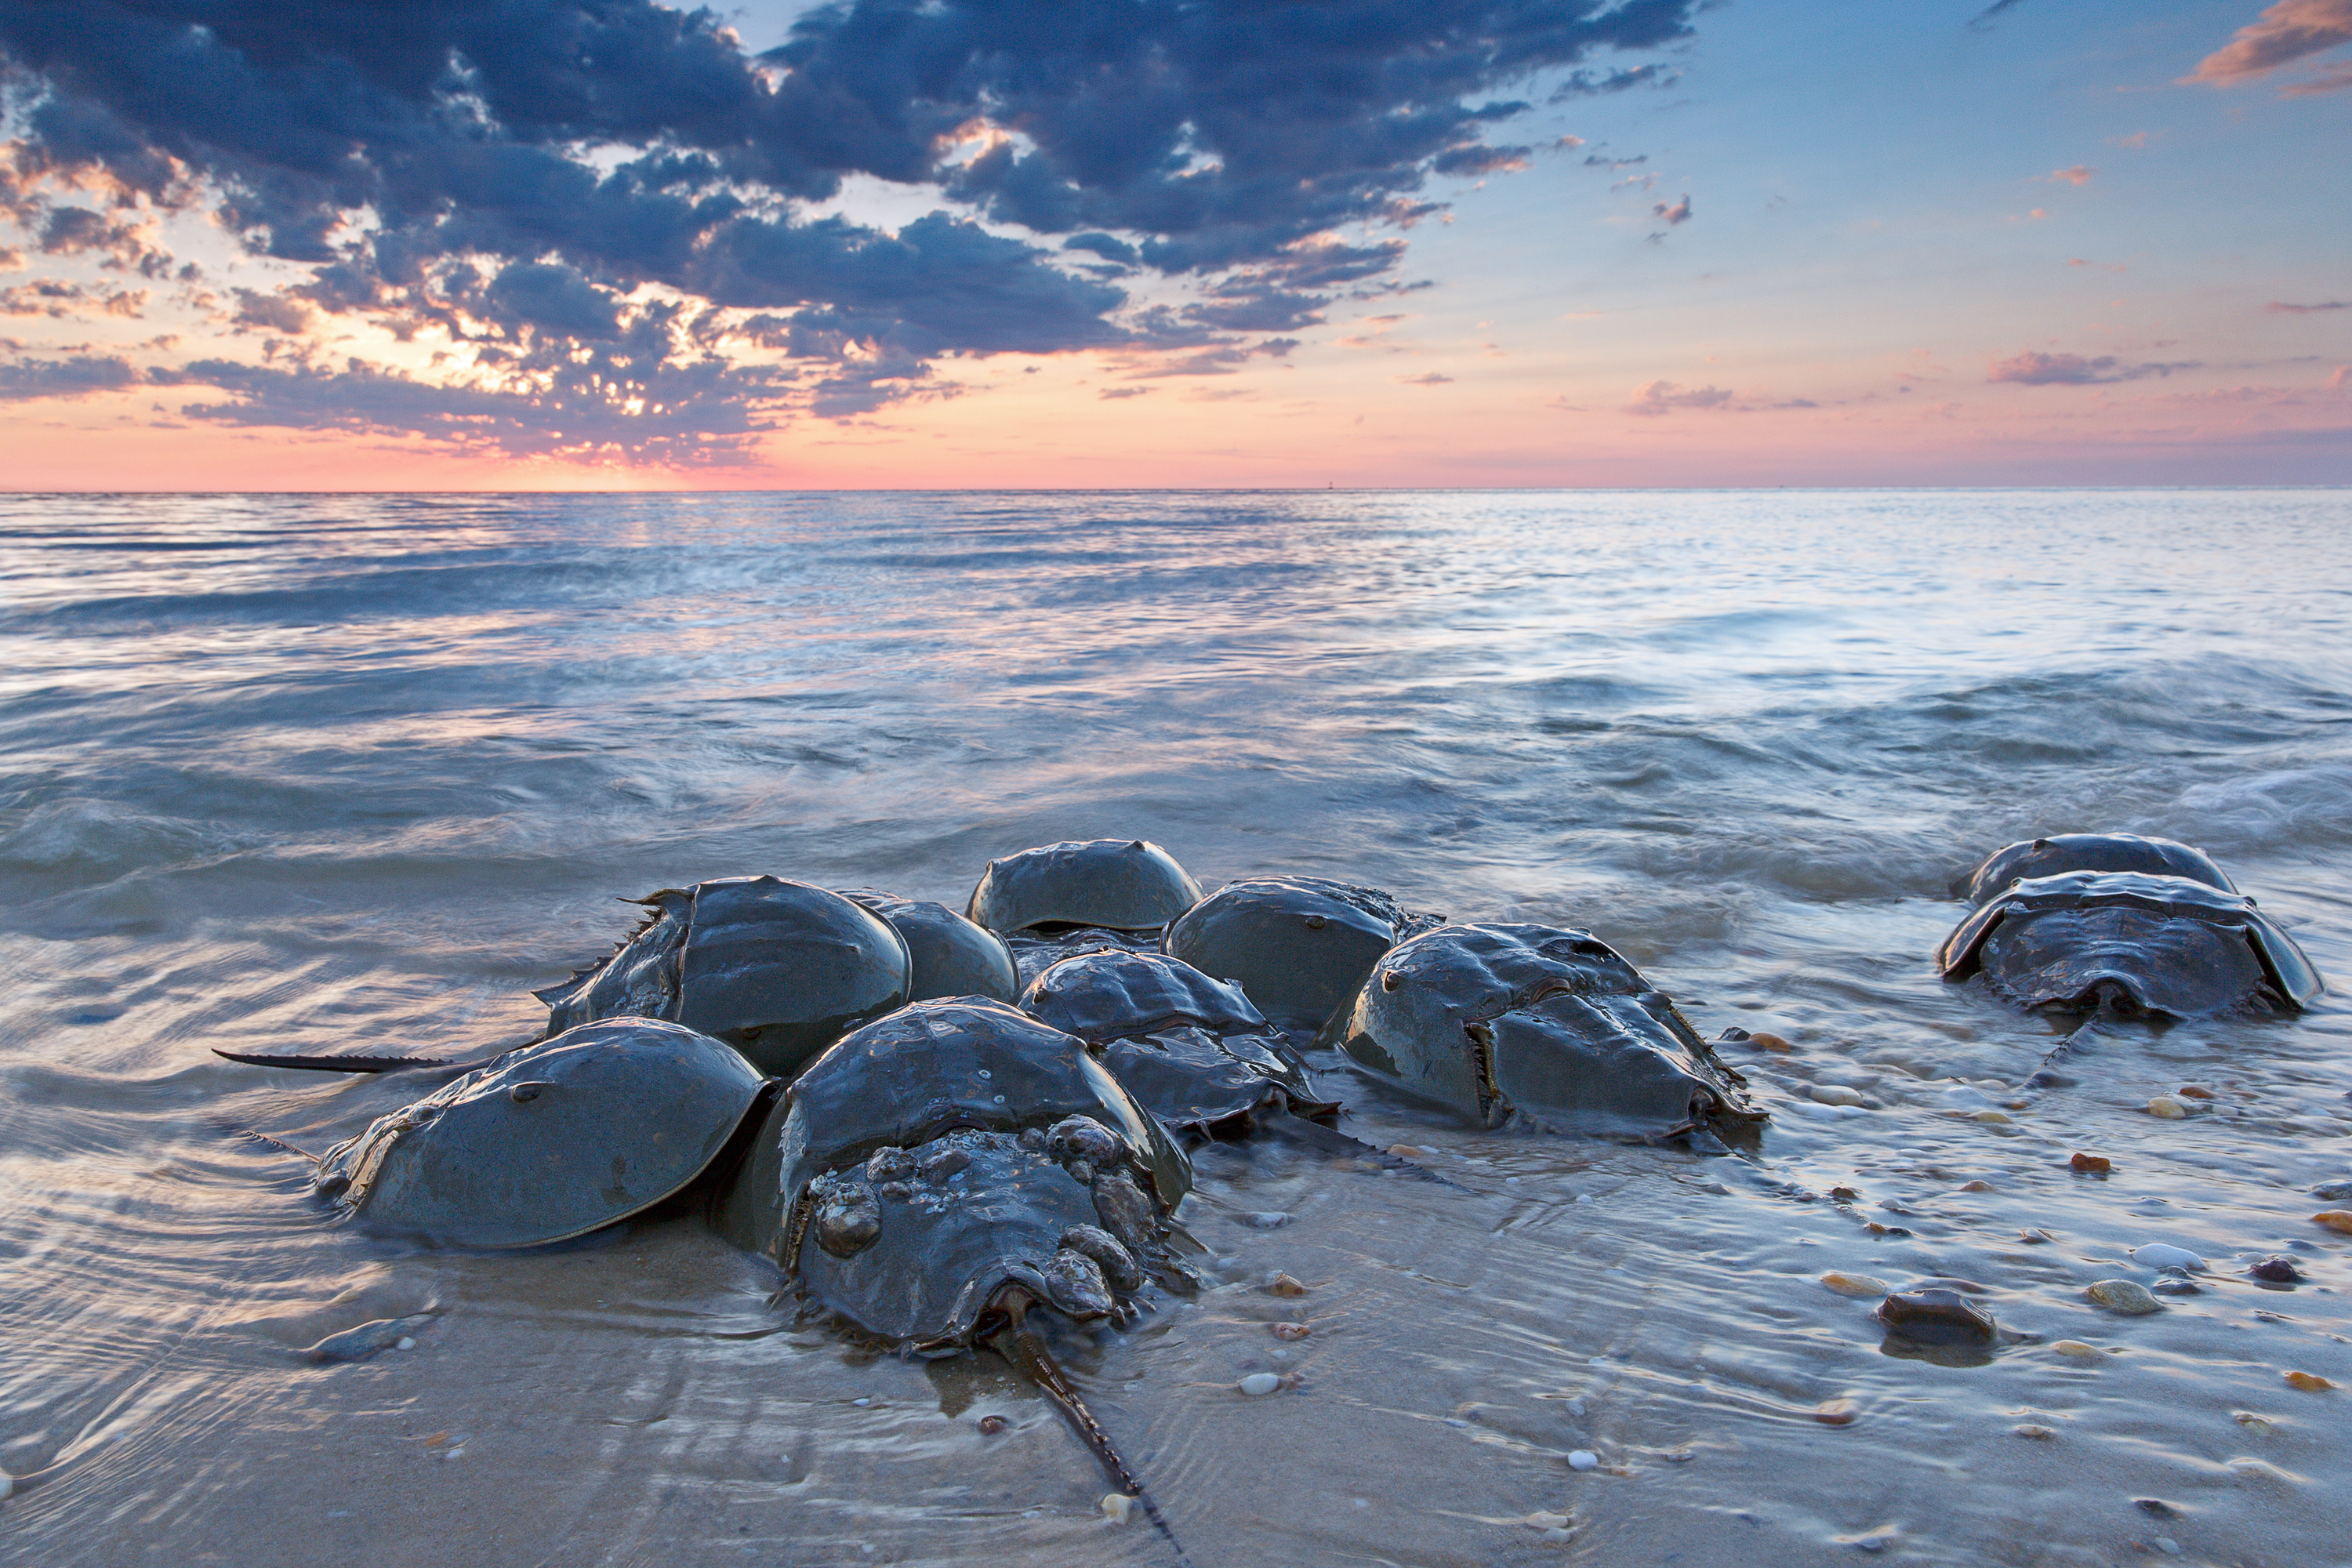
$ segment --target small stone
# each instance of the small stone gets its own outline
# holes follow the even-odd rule
[[[1751,1034],[1748,1042],[1759,1049],[1779,1053],[1787,1053],[1793,1049],[1791,1044],[1782,1037],[1769,1032],[1758,1031]]]
[[[2292,1259],[2283,1255],[2275,1255],[2258,1261],[2248,1268],[2246,1273],[2252,1278],[2262,1282],[2276,1284],[2290,1284],[2301,1281],[2304,1277]]]
[[[2182,1086],[2174,1091],[2177,1097],[2200,1100],[2213,1100],[2216,1097],[2212,1090],[2199,1085],[2190,1084]]]
[[[1914,1234],[1906,1227],[1888,1226],[1877,1221],[1871,1221],[1866,1224],[1865,1228],[1866,1233],[1874,1236],[1901,1237],[1906,1237]]]
[[[2162,1119],[2174,1120],[2185,1118],[2189,1113],[2189,1107],[2187,1103],[2173,1097],[2158,1095],[2147,1102],[2146,1110],[2148,1114]]]
[[[1308,1287],[1286,1273],[1276,1272],[1268,1282],[1265,1288],[1269,1293],[1276,1297],[1288,1298],[1301,1297],[1308,1292]]]
[[[1832,1293],[1851,1298],[1884,1297],[1892,1289],[1884,1281],[1869,1276],[1832,1271],[1821,1277],[1821,1283]]]
[[[416,1343],[415,1338],[408,1336],[404,1336],[394,1342],[394,1351],[404,1352],[413,1350]]]
[[[2324,1201],[2333,1202],[2352,1199],[2352,1181],[2340,1181],[2323,1184],[2312,1190],[2312,1195]]]
[[[1387,1152],[1395,1157],[1412,1160],[1417,1160],[1428,1157],[1429,1151],[1405,1143],[1398,1143],[1389,1147]]]
[[[2019,1231],[2019,1240],[2025,1245],[2035,1245],[2051,1244],[2054,1238],[2042,1229],[2029,1227]]]
[[[1831,1083],[1819,1083],[1811,1087],[1810,1095],[1815,1102],[1837,1106],[1859,1106],[1864,1099],[1859,1091],[1848,1086]]]
[[[2179,1509],[2161,1499],[2150,1498],[2134,1499],[2134,1505],[2143,1511],[2159,1518],[2171,1518],[2179,1516]]]
[[[2133,1281],[2118,1279],[2096,1281],[2086,1289],[2084,1294],[2095,1302],[2111,1311],[2123,1315],[2143,1315],[2162,1310],[2162,1304],[2145,1288]]]
[[[2134,1261],[2150,1268],[2168,1268],[2201,1269],[2205,1268],[2205,1259],[2186,1248],[2169,1244],[2151,1243],[2132,1249],[2130,1256]]]
[[[992,1414],[980,1418],[977,1424],[979,1431],[985,1436],[994,1436],[1002,1434],[1006,1428],[1008,1424],[1003,1416]]]
[[[2332,1209],[2323,1211],[2311,1216],[2314,1222],[2335,1231],[2352,1235],[2352,1210]]]
[[[463,1446],[453,1446],[445,1452],[442,1457],[445,1461],[454,1461],[462,1458],[465,1453]]]
[[[2274,1422],[2255,1413],[2248,1411],[2233,1411],[2233,1419],[2251,1433],[2256,1436],[2266,1436],[2274,1429]]]
[[[2160,1536],[2154,1538],[2153,1542],[2157,1549],[2167,1555],[2177,1556],[2182,1554],[2183,1549],[2179,1543],[2168,1538]]]
[[[2002,1125],[2012,1124],[2012,1119],[2001,1110],[1993,1109],[1985,1109],[1974,1112],[1970,1119],[1980,1123],[1990,1125]]]
[[[1278,1321],[1268,1324],[1269,1331],[1276,1339],[1286,1341],[1296,1341],[1307,1337],[1311,1331],[1309,1325],[1298,1322]]]
[[[2201,1294],[2200,1288],[2190,1280],[2176,1276],[2168,1276],[2157,1281],[2151,1288],[2153,1293],[2159,1296],[2189,1296]]]
[[[2105,1175],[2112,1171],[2112,1162],[2106,1157],[2075,1151],[2070,1157],[2069,1166],[2078,1173]]]
[[[2054,1429],[2043,1425],[2032,1423],[2021,1423],[2012,1428],[2014,1434],[2021,1437],[2035,1440],[2051,1440],[2056,1436]]]
[[[1099,1510],[1108,1522],[1115,1525],[1126,1525],[1136,1510],[1137,1500],[1134,1496],[1123,1493],[1108,1493],[1100,1500]]]
[[[2319,1375],[2299,1371],[2288,1371],[2283,1373],[2283,1378],[2287,1385],[2299,1391],[2315,1393],[2329,1391],[2337,1386],[2327,1379]]]
[[[1877,1317],[1897,1334],[1915,1341],[1951,1343],[1990,1343],[1999,1333],[1993,1318],[1956,1290],[1931,1288],[1887,1295],[1877,1309]]]
[[[1255,1397],[1273,1394],[1280,1388],[1282,1380],[1276,1373],[1262,1372],[1246,1376],[1241,1380],[1237,1386],[1244,1395]]]
[[[1859,1405],[1851,1398],[1841,1397],[1826,1401],[1818,1405],[1811,1414],[1814,1421],[1826,1426],[1842,1426],[1853,1424],[1859,1415]]]
[[[1992,1184],[1978,1178],[1964,1184],[1956,1191],[1962,1193],[1986,1193],[1995,1191]]]
[[[1598,1455],[1590,1450],[1579,1449],[1570,1452],[1568,1457],[1568,1462],[1572,1469],[1579,1471],[1588,1471],[1597,1468],[1601,1462]]]
[[[2052,1343],[2050,1349],[2055,1353],[2074,1359],[2091,1361],[2104,1360],[2112,1353],[2104,1349],[2078,1340],[2063,1339]]]
[[[1276,1229],[1289,1223],[1292,1216],[1287,1213],[1276,1211],[1261,1211],[1239,1214],[1236,1217],[1240,1223],[1251,1228],[1262,1230]]]

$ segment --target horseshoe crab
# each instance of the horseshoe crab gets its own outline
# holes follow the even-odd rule
[[[2269,1014],[2301,1010],[2325,985],[2302,950],[2248,898],[2227,887],[2180,876],[2081,870],[2015,880],[1989,897],[1941,945],[1937,961],[1944,979],[1957,983],[1981,972],[1996,992],[2023,1006],[2126,1017],[2149,1015],[2186,1017],[2241,1010]]]
[[[773,1259],[810,1299],[865,1334],[911,1354],[940,1355],[984,1343],[1030,1374],[1057,1403],[1117,1480],[1139,1497],[1143,1489],[1056,1367],[1028,1315],[1045,1308],[1073,1321],[1121,1321],[1137,1310],[1149,1278],[1189,1286],[1190,1277],[1171,1249],[1168,1215],[1191,1185],[1190,1165],[1162,1131],[1076,1037],[1000,1004],[971,998],[917,1003],[850,1034],[810,1065],[772,1108],[717,1212],[728,1238]]]
[[[1744,1098],[1745,1079],[1720,1060],[1674,1005],[1614,950],[1585,931],[1532,924],[1447,925],[1403,942],[1380,959],[1350,1005],[1333,1014],[1316,1043],[1339,1047],[1376,1077],[1423,1099],[1446,1105],[1479,1125],[1500,1126],[1517,1116],[1549,1130],[1662,1140],[1684,1134],[1698,1139],[1751,1129],[1766,1118]]]
[[[1444,916],[1409,912],[1386,892],[1317,878],[1265,877],[1233,881],[1192,907],[1167,928],[1161,951],[1213,977],[1236,982],[1263,1014],[1303,1037],[1309,1036],[1341,1005],[1354,995],[1379,958],[1398,942],[1443,924]]]
[[[1015,1002],[1021,990],[1013,954],[1003,937],[937,903],[908,900],[872,889],[841,889],[841,895],[885,920],[896,930],[908,947],[912,965],[908,1002],[976,994],[1008,1003]]]
[[[2219,866],[2203,851],[2171,839],[2119,833],[2059,835],[2012,843],[1989,856],[1954,892],[1980,907],[2013,883],[2073,872],[2131,873],[2183,878],[2233,894],[2238,890]]]
[[[767,1094],[767,1081],[734,1048],[677,1024],[643,1017],[594,1021],[495,1058],[331,1149],[317,1164],[313,1190],[372,1226],[457,1246],[503,1249],[538,1246],[582,1236],[636,1215],[685,1189],[711,1170]]]
[[[1298,1056],[1237,985],[1218,981],[1177,958],[1108,948],[1063,959],[1043,972],[1022,995],[1022,1010],[1099,1048],[1105,1066],[1154,1116],[1175,1131],[1212,1137],[1245,1131],[1256,1113],[1289,1112],[1310,1119],[1335,1119],[1340,1106],[1317,1093]]]
[[[840,895],[801,882],[763,876],[722,879],[633,900],[652,912],[603,963],[535,995],[550,1005],[549,1037],[593,1019],[628,1016],[663,1018],[723,1040],[769,1076],[787,1077],[848,1031],[906,1003],[913,968],[908,945],[887,920]]]
[[[1145,840],[1097,839],[1057,843],[992,859],[973,890],[966,913],[970,920],[1005,937],[1014,952],[1024,986],[1052,963],[1077,952],[1107,947],[1145,952],[1157,948],[1164,927],[1201,900],[1200,888],[1166,850]]]

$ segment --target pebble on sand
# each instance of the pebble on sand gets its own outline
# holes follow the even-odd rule
[[[2103,1348],[2078,1340],[2063,1339],[2052,1342],[2050,1349],[2055,1353],[2075,1359],[2095,1361],[2106,1359],[2112,1352]]]
[[[2210,1100],[2217,1098],[2212,1090],[2202,1086],[2194,1084],[2188,1084],[2180,1087],[2173,1092],[2179,1098],[2204,1100]]]
[[[1007,1422],[1002,1415],[991,1414],[981,1417],[977,1424],[979,1431],[984,1436],[993,1436],[1001,1434],[1006,1429]]]
[[[2150,1243],[2132,1249],[2131,1256],[2134,1260],[2145,1267],[2155,1268],[2176,1268],[2189,1269],[2201,1269],[2205,1268],[2205,1258],[2183,1247],[2165,1243]]]
[[[1104,1495],[1099,1503],[1100,1511],[1108,1521],[1116,1525],[1123,1525],[1129,1522],[1136,1508],[1137,1500],[1132,1495],[1114,1492]]]
[[[2086,1289],[2084,1294],[2100,1306],[2121,1315],[2144,1315],[2163,1310],[2163,1304],[2145,1288],[2133,1281],[2118,1279],[2096,1281]]]
[[[2075,1151],[2071,1156],[2069,1162],[2071,1168],[2078,1173],[2090,1174],[2107,1174],[2112,1169],[2112,1162],[2106,1157]]]
[[[1428,1158],[1428,1150],[1404,1143],[1398,1143],[1390,1146],[1386,1152],[1395,1157],[1411,1160]]]
[[[2333,1230],[2352,1235],[2352,1210],[2332,1209],[2322,1211],[2311,1216],[2314,1222]]]
[[[1859,1415],[1859,1405],[1850,1398],[1841,1397],[1821,1403],[1811,1414],[1814,1421],[1826,1426],[1840,1426],[1851,1425]]]
[[[1570,1452],[1568,1461],[1571,1468],[1580,1471],[1588,1471],[1597,1468],[1601,1462],[1598,1455],[1589,1450],[1579,1449]]]
[[[1287,1273],[1277,1273],[1267,1282],[1266,1290],[1276,1297],[1292,1298],[1299,1297],[1307,1293],[1309,1288]]]
[[[2287,1385],[2300,1391],[2315,1393],[2334,1390],[2336,1385],[2325,1377],[2305,1372],[2290,1370],[2283,1373],[2283,1379]]]
[[[2054,1238],[2043,1229],[2030,1227],[2020,1230],[2018,1239],[2022,1243],[2028,1245],[2052,1244]]]
[[[1283,1321],[1269,1323],[1269,1331],[1278,1340],[1294,1341],[1307,1337],[1311,1331],[1310,1326],[1304,1323]]]
[[[1260,1396],[1273,1394],[1281,1387],[1282,1378],[1274,1373],[1262,1372],[1244,1376],[1237,1385],[1239,1392],[1247,1396]]]
[[[1853,1298],[1869,1298],[1883,1297],[1890,1292],[1891,1287],[1885,1282],[1870,1276],[1832,1271],[1821,1277],[1821,1283],[1834,1294]]]
[[[2145,1109],[2149,1115],[2163,1119],[2172,1120],[2182,1119],[2188,1116],[2189,1108],[2187,1102],[2170,1096],[2161,1095],[2149,1099]]]
[[[2056,1436],[2054,1429],[2043,1425],[2033,1423],[2022,1423],[2013,1426],[2013,1433],[2021,1437],[2037,1440],[2050,1440]]]
[[[1852,1087],[1832,1083],[1820,1083],[1811,1086],[1810,1097],[1818,1103],[1840,1106],[1859,1106],[1864,1099],[1861,1093]]]
[[[1749,1036],[1748,1042],[1757,1048],[1775,1053],[1787,1053],[1793,1049],[1790,1041],[1776,1034],[1758,1030]]]

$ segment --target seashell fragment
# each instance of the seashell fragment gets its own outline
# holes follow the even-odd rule
[[[1106,1493],[1100,1500],[1099,1509],[1108,1522],[1116,1525],[1126,1525],[1137,1508],[1137,1498],[1131,1494],[1116,1493]]]
[[[2021,1437],[2036,1440],[2050,1440],[2056,1436],[2055,1431],[2049,1426],[2034,1423],[2022,1423],[2013,1426],[2013,1433]]]
[[[1832,1293],[1851,1298],[1885,1297],[1891,1289],[1885,1282],[1870,1276],[1832,1271],[1821,1277],[1821,1283]]]
[[[1842,1426],[1853,1424],[1859,1415],[1859,1405],[1851,1398],[1840,1397],[1821,1403],[1811,1414],[1814,1421],[1826,1426]]]
[[[1307,1295],[1308,1288],[1294,1278],[1286,1273],[1276,1273],[1267,1284],[1266,1289],[1269,1293],[1278,1297],[1293,1298]]]
[[[2055,1353],[2074,1359],[2087,1361],[2101,1361],[2113,1353],[2104,1349],[2078,1340],[2064,1339],[2052,1342],[2050,1349]]]
[[[1310,1326],[1304,1323],[1283,1321],[1269,1323],[1269,1331],[1277,1339],[1286,1341],[1296,1341],[1308,1336],[1311,1331]]]
[[[2305,1392],[2322,1392],[2333,1390],[2336,1385],[2325,1377],[2305,1372],[2290,1370],[2283,1373],[2283,1379],[2288,1386]]]
[[[2145,1288],[2133,1281],[2118,1279],[2100,1280],[2086,1288],[2084,1294],[2095,1302],[2109,1310],[2124,1315],[2144,1315],[2160,1310],[2163,1304]]]

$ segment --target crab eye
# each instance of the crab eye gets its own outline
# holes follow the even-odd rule
[[[864,1182],[854,1179],[829,1178],[820,1192],[811,1224],[819,1244],[826,1252],[837,1258],[849,1258],[871,1244],[878,1236],[882,1213],[877,1196]]]

